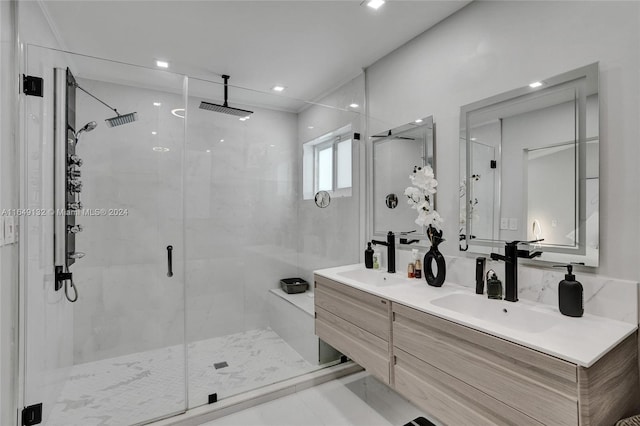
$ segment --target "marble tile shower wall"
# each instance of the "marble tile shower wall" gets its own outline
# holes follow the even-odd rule
[[[280,279],[298,275],[296,187],[297,175],[296,114],[251,107],[255,111],[250,120],[240,122],[238,117],[198,109],[200,98],[190,95],[187,137],[186,187],[187,301],[188,341],[196,341],[264,327],[268,324],[266,297],[270,288],[277,287]],[[233,94],[238,95],[240,89],[235,88]]]
[[[185,106],[180,94],[181,78],[175,78],[175,94],[78,78],[79,85],[113,105],[123,113],[137,111],[139,118],[135,123],[109,129],[103,119],[113,115],[102,105],[82,93],[77,93],[77,125],[81,126],[90,121],[97,121],[98,128],[81,136],[76,152],[84,161],[81,169],[83,186],[81,197],[84,209],[126,209],[126,214],[111,216],[84,216],[76,219],[85,229],[76,237],[76,250],[87,254],[71,268],[79,291],[79,300],[74,305],[74,360],[76,364],[182,343],[184,331],[183,265],[175,264],[175,277],[167,279],[166,245],[173,245],[178,260],[184,252],[182,233],[182,176],[181,169],[184,135],[183,119],[170,114],[171,109]],[[154,147],[168,148],[166,152],[153,151]],[[154,102],[160,102],[161,106],[154,106]]]
[[[121,111],[138,111],[140,119],[135,124],[109,129],[97,117],[105,116],[104,107],[84,97],[78,97],[78,120],[81,125],[90,120],[98,120],[99,128],[83,136],[78,150],[83,160],[83,203],[85,208],[129,208],[126,217],[83,217],[85,229],[78,237],[78,250],[88,253],[74,268],[82,302],[75,305],[75,364],[182,343],[184,330],[184,306],[187,311],[187,341],[191,342],[263,327],[267,324],[266,298],[269,288],[277,287],[280,278],[297,275],[297,229],[296,190],[297,118],[295,114],[257,108],[251,120],[242,122],[236,117],[197,109],[201,99],[194,95],[189,99],[187,141],[184,150],[184,212],[182,202],[183,173],[180,167],[183,152],[184,122],[169,111],[184,107],[181,95],[84,80],[80,83],[96,94],[112,100]],[[186,264],[174,263],[174,278],[166,280],[166,247],[173,244],[176,262],[186,253]],[[182,213],[185,219],[184,247],[181,228]],[[155,152],[152,147],[169,148],[167,152]],[[180,280],[184,277],[186,284],[185,294]]]

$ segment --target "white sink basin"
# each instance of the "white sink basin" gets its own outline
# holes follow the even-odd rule
[[[395,274],[390,274],[385,271],[376,270],[361,268],[363,269],[355,269],[337,273],[337,275],[360,282],[364,284],[379,286],[386,286],[403,283],[403,279]]]
[[[482,295],[460,294],[452,294],[433,300],[431,304],[482,320],[494,323],[512,329],[532,333],[538,333],[549,329],[557,323],[557,319],[550,315],[543,312],[536,311],[527,306],[518,305],[517,303],[489,299]]]

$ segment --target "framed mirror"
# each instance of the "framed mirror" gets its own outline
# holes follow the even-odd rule
[[[433,116],[429,117],[371,136],[373,157],[371,174],[372,188],[372,221],[372,236],[385,238],[388,231],[393,231],[402,239],[401,232],[413,231],[408,234],[408,239],[426,239],[425,229],[415,223],[417,216],[416,210],[411,208],[404,193],[405,189],[412,184],[409,178],[415,167],[421,167],[427,164],[435,170],[434,154],[435,150]]]
[[[460,250],[486,254],[504,246],[505,242],[518,240],[522,241],[543,240],[533,246],[544,254],[535,260],[562,263],[576,263],[588,266],[599,266],[599,125],[598,64],[596,63],[461,107],[460,140]]]

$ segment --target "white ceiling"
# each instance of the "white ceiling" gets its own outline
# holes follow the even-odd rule
[[[296,100],[315,100],[359,74],[363,69],[466,5],[470,1],[410,1],[390,0],[377,11],[362,5],[360,0],[324,1],[241,1],[70,1],[46,0],[41,3],[64,50],[146,66],[155,66],[155,59],[169,60],[171,71],[217,81],[220,74],[230,74],[230,84],[267,92],[277,83],[287,87],[282,96],[291,99],[277,102],[279,108],[296,111],[304,105]]]

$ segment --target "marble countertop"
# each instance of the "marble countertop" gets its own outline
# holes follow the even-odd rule
[[[504,339],[576,364],[583,367],[590,367],[604,355],[636,330],[638,325],[587,314],[579,318],[568,317],[561,314],[557,307],[521,300],[516,303],[496,300],[492,302],[498,307],[525,309],[540,313],[546,319],[552,319],[553,325],[544,331],[525,331],[512,324],[484,320],[434,304],[436,300],[449,295],[462,294],[478,297],[478,304],[482,303],[480,298],[486,299],[486,295],[477,295],[469,288],[448,281],[440,288],[429,286],[424,279],[408,279],[404,273],[389,274],[385,271],[368,270],[368,273],[380,274],[377,278],[389,277],[396,283],[392,285],[380,285],[370,284],[340,275],[358,269],[365,269],[363,264],[356,264],[317,270],[314,273],[421,311]],[[379,278],[372,281],[381,282]]]

